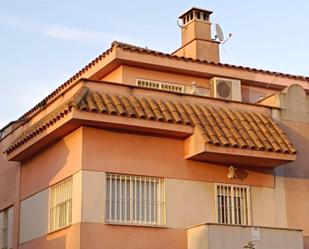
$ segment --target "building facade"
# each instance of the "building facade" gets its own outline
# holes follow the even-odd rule
[[[0,185],[0,241],[2,249],[67,248],[93,249],[102,248],[157,248],[202,249],[242,248],[252,240],[256,248],[266,249],[273,248],[309,248],[309,171],[308,167],[309,135],[309,78],[220,63],[219,50],[220,42],[212,39],[210,17],[211,11],[193,8],[181,15],[182,46],[173,53],[168,54],[114,41],[110,48],[92,61],[33,108],[1,130]]]

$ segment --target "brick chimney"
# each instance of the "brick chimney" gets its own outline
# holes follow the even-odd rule
[[[219,42],[212,40],[211,33],[211,29],[210,16],[212,13],[212,11],[207,10],[194,7],[178,17],[182,21],[181,27],[182,43],[182,47],[175,51],[173,55],[183,56],[189,58],[204,60],[211,62],[219,63]]]

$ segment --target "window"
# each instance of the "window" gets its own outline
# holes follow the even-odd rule
[[[164,201],[165,197],[164,188],[164,180],[159,178],[150,177],[136,176],[113,174],[107,174],[106,189],[106,221],[113,223],[138,224],[155,225],[163,225],[165,220],[165,210]]]
[[[12,248],[12,234],[13,212],[13,208],[11,207],[0,212],[0,247],[1,249],[5,249]]]
[[[2,243],[1,248],[4,249],[8,248],[8,209],[7,209],[2,212],[3,213],[2,228]]]
[[[70,225],[72,221],[72,177],[64,180],[58,183],[50,188],[49,203],[49,231],[54,231],[65,227]]]
[[[216,205],[217,217],[218,223],[229,224],[246,225],[250,225],[250,208],[249,191],[249,187],[238,186],[228,185],[215,185],[216,191]]]

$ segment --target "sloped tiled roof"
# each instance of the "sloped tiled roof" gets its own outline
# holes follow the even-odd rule
[[[256,72],[271,75],[273,75],[296,80],[309,81],[309,77],[304,76],[300,75],[295,75],[265,70],[260,69],[241,66],[234,65],[223,63],[219,63],[204,61],[197,59],[188,58],[170,54],[158,51],[140,47],[116,41],[114,41],[109,49],[104,52],[94,59],[75,74],[46,97],[40,102],[31,109],[22,115],[19,120],[25,119],[34,112],[44,107],[49,100],[58,95],[64,90],[66,89],[74,82],[78,79],[83,77],[83,74],[90,69],[95,65],[106,57],[115,47],[119,47],[125,50],[128,50],[140,53],[149,54],[179,60],[188,61],[205,64],[228,68],[233,69],[246,70],[244,71]]]
[[[22,133],[19,137],[17,137],[5,151],[6,154],[9,154],[30,140],[43,132],[51,126],[58,122],[60,120],[69,113],[71,112],[72,108],[71,101],[67,103],[62,105],[51,113],[46,116],[34,124],[29,128]]]
[[[295,154],[297,151],[284,132],[273,120],[261,113],[236,110],[225,108],[217,108],[207,105],[177,102],[157,98],[113,95],[102,92],[92,91],[86,88],[82,88],[74,97],[74,98],[63,107],[61,113],[66,113],[71,107],[83,111],[147,120],[191,126],[197,128],[206,143],[216,146],[237,148],[291,154]],[[45,118],[33,126],[20,137],[8,148],[6,152],[10,153],[38,133],[48,127],[47,125],[53,120],[57,119],[60,115],[55,114]]]

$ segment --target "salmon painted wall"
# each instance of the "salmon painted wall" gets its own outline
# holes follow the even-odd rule
[[[198,77],[173,73],[152,70],[135,67],[124,65],[122,65],[112,72],[100,80],[103,80],[115,82],[119,82],[120,79],[123,84],[135,85],[136,78],[141,78],[145,79],[162,81],[166,82],[182,84],[191,86],[194,80],[197,84],[197,85],[202,87],[209,88],[209,79]]]
[[[113,249],[141,249],[145,248],[154,249],[166,248],[177,249],[187,249],[187,238],[185,229],[150,228],[142,227],[113,226],[109,225],[90,223],[79,223],[58,231],[49,234],[22,244],[19,247],[19,249],[59,249],[63,248],[70,249],[100,249],[104,248]]]
[[[19,245],[18,249],[43,249],[41,248],[48,249],[80,249],[80,242],[81,226],[80,224],[76,224],[71,226],[64,229],[60,230],[30,241],[28,242],[23,243]]]
[[[102,80],[112,82],[122,83],[124,82],[123,77],[123,68],[124,66],[122,65],[118,67],[111,72],[107,75],[100,80]]]
[[[175,139],[123,133],[107,131],[88,127],[84,127],[83,148],[83,169],[107,172],[134,174],[190,180],[214,182],[220,182],[232,184],[243,184],[247,185],[273,187],[274,185],[274,178],[271,172],[266,173],[254,171],[248,171],[248,176],[243,180],[236,179],[232,180],[228,180],[227,175],[228,171],[227,167],[202,162],[187,160],[184,159],[184,141]]]
[[[101,79],[101,80],[126,84],[135,85],[136,81],[136,78],[140,78],[144,79],[155,80],[173,83],[187,85],[191,86],[192,82],[196,82],[197,86],[202,87],[208,89],[210,88],[210,79],[203,77],[199,77],[187,75],[158,71],[129,66],[127,65],[121,65],[113,71]],[[271,95],[276,91],[270,89],[255,87],[248,85],[242,84],[242,96],[243,102],[250,103],[255,103],[262,98]]]
[[[0,195],[0,210],[1,210],[12,205],[15,201],[17,196],[18,196],[19,186],[19,165],[21,165],[17,162],[10,162],[8,161],[6,156],[3,152],[11,143],[17,137],[17,133],[19,133],[20,132],[16,132],[16,133],[9,136],[8,136],[1,141],[0,146],[1,153],[0,154],[0,190],[1,188]]]
[[[256,87],[246,85],[242,85],[242,101],[248,103],[255,103],[264,98],[276,92],[277,91],[269,89]]]
[[[81,249],[99,249],[103,248],[114,249],[160,249],[164,248],[177,249],[187,249],[187,235],[185,229],[152,228],[147,227],[127,226],[118,226],[90,223],[82,223],[81,228]]]
[[[59,141],[50,146],[31,159],[22,163],[21,172],[21,200],[33,194],[42,190],[73,174],[81,169],[82,155],[82,128],[80,128],[71,133]]]

